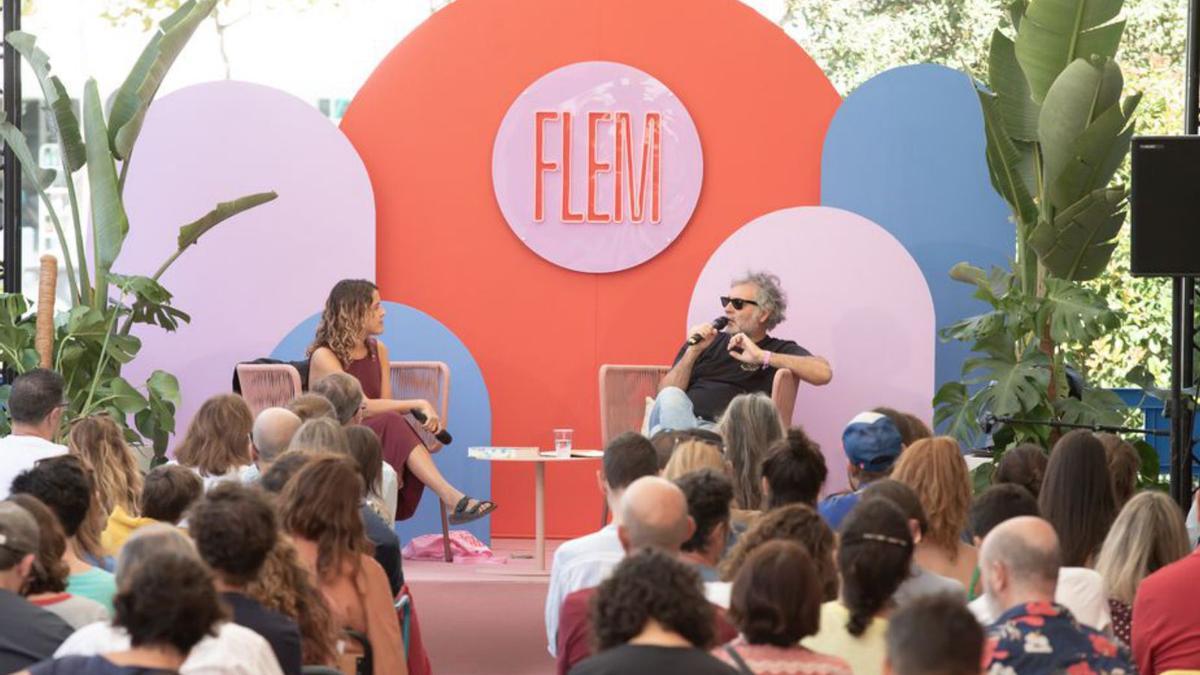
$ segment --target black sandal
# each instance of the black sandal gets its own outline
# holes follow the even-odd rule
[[[448,517],[449,523],[453,525],[459,525],[468,523],[484,517],[488,515],[497,508],[496,504],[489,500],[477,500],[474,506],[469,507],[472,498],[464,495],[455,506],[453,510]]]

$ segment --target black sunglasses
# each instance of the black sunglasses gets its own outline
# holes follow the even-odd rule
[[[735,310],[739,310],[743,309],[744,305],[750,304],[748,305],[760,306],[757,302],[752,300],[739,298],[733,298],[726,296],[720,296],[720,303],[723,308],[730,304],[732,304]]]

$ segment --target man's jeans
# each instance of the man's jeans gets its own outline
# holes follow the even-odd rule
[[[694,413],[693,403],[684,391],[677,387],[666,387],[659,392],[649,414],[648,426],[651,437],[660,431],[669,430],[683,430],[697,428],[713,430],[717,427],[716,423],[697,417]]]

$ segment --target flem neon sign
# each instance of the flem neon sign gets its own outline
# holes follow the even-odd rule
[[[552,178],[546,174],[557,172],[561,178],[560,220],[564,223],[620,223],[626,220],[625,206],[628,200],[628,223],[643,223],[646,219],[645,203],[649,192],[649,223],[661,223],[662,183],[662,113],[648,111],[644,116],[640,162],[635,162],[631,112],[625,111],[614,112],[598,111],[588,112],[586,118],[587,163],[586,174],[586,211],[572,211],[572,172],[571,153],[574,115],[570,112],[539,111],[535,113],[534,190],[534,220],[540,223],[545,221],[546,194],[545,183]],[[546,158],[545,139],[548,126],[556,123],[561,129],[561,152],[555,162]],[[613,173],[612,212],[601,211],[599,177],[605,173]],[[601,161],[598,150],[602,124],[611,136],[613,152],[609,161]]]

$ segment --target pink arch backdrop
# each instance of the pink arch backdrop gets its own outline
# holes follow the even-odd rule
[[[793,340],[831,362],[835,379],[824,388],[801,385],[793,418],[821,445],[829,470],[826,493],[845,488],[845,458],[841,448],[841,429],[855,414],[882,405],[910,411],[929,422],[934,385],[935,322],[932,299],[921,270],[904,247],[879,225],[854,213],[830,207],[798,207],[776,211],[754,219],[730,236],[709,259],[696,283],[688,313],[688,326],[710,320],[722,312],[717,298],[727,292],[730,281],[750,269],[771,271],[779,276],[789,300],[786,321],[771,333]]]
[[[142,380],[155,368],[165,368],[179,377],[184,400],[177,416],[177,439],[204,398],[230,390],[233,364],[269,354],[283,335],[320,308],[335,281],[345,277],[374,278],[375,230],[374,200],[368,175],[353,147],[335,126],[308,103],[271,87],[228,81],[190,86],[162,98],[150,109],[131,166],[125,193],[131,226],[126,246],[115,267],[121,273],[151,274],[176,247],[177,227],[203,215],[219,202],[254,192],[276,190],[280,198],[217,226],[182,256],[161,279],[176,296],[176,305],[192,315],[192,323],[171,334],[154,327],[141,330],[143,351],[127,369],[135,382]]]

